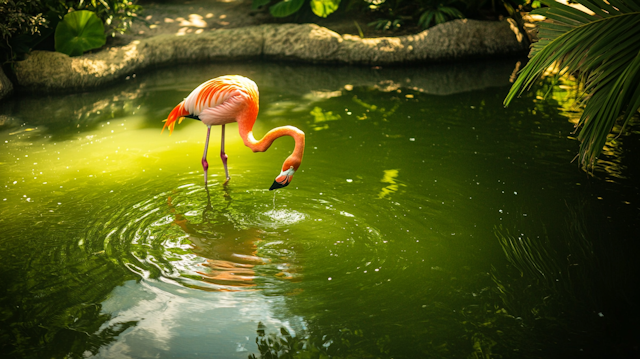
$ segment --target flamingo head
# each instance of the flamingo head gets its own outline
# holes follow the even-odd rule
[[[288,186],[291,182],[294,174],[295,172],[294,166],[290,166],[289,169],[283,170],[275,179],[269,190],[273,190],[281,188]]]
[[[284,161],[281,172],[275,179],[272,185],[269,190],[273,190],[285,187],[291,183],[293,176],[298,169],[301,164],[302,158],[302,151],[304,144],[304,133],[302,136],[302,147],[299,146],[300,141],[296,138],[296,147],[293,154],[292,154]],[[302,131],[295,129],[300,132]]]

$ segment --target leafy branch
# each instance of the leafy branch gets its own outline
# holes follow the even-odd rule
[[[551,0],[542,0],[549,7],[536,10],[532,13],[545,16],[546,20],[539,25],[539,41],[534,44],[530,55],[531,59],[518,76],[504,102],[506,106],[518,95],[530,87],[546,70],[555,66],[560,70],[554,75],[556,79],[566,74],[572,74],[576,77],[581,89],[578,100],[584,109],[577,126],[580,130],[578,138],[581,142],[579,153],[580,163],[583,167],[593,166],[616,122],[620,119],[623,124],[621,133],[640,107],[640,14],[640,3],[630,0],[576,0],[587,9],[583,11]]]

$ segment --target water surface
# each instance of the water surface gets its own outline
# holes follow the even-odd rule
[[[184,358],[245,358],[279,342],[311,355],[322,353],[337,357],[449,358],[488,357],[630,357],[637,354],[637,249],[639,194],[632,160],[638,133],[616,140],[591,175],[571,163],[578,149],[563,88],[543,84],[506,109],[501,106],[517,65],[514,61],[404,69],[288,66],[261,63],[187,66],[133,76],[103,90],[69,95],[14,97],[0,104],[1,235],[0,254],[0,343],[13,357]],[[199,121],[185,120],[172,135],[160,134],[163,119],[197,84],[216,76],[233,73],[251,77],[260,87],[260,114],[254,130],[258,138],[275,126],[295,125],[307,133],[305,158],[291,186],[273,193],[267,190],[293,146],[291,138],[278,139],[267,153],[253,153],[241,143],[235,124],[227,127],[227,151],[232,181],[224,187],[224,172],[218,158],[219,129],[214,128],[209,154],[209,185],[205,188],[200,164],[206,129]]]

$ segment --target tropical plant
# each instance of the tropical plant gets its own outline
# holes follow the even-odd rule
[[[313,13],[319,17],[325,18],[329,15],[337,10],[341,0],[282,0],[269,7],[269,11],[271,15],[278,18],[292,15],[298,12],[307,1]],[[256,10],[271,3],[271,0],[253,0],[252,6],[252,10]]]
[[[105,26],[106,33],[110,36],[126,32],[142,10],[135,0],[0,0],[0,13],[4,17],[0,24],[0,34],[3,38],[0,42],[0,62],[9,62],[21,59],[23,55],[34,49],[49,50],[54,50],[54,32],[57,26],[68,13],[79,10],[87,10],[95,13]]]
[[[62,21],[58,23],[55,33],[55,45],[56,51],[72,56],[79,56],[89,50],[102,47],[106,41],[103,22],[98,18],[94,12],[84,10],[71,12],[65,15]]]
[[[367,25],[381,31],[394,31],[402,28],[417,29],[426,29],[432,26],[456,19],[470,18],[496,20],[503,16],[512,17],[522,26],[522,21],[518,11],[527,10],[540,1],[536,0],[398,0],[349,0],[341,7],[341,0],[276,0],[275,4],[270,0],[253,0],[252,11],[267,7],[270,14],[274,17],[280,18],[302,13],[307,2],[313,14],[324,18],[340,10],[346,12],[357,12],[373,19]]]
[[[365,0],[368,5],[368,10],[374,14],[378,14],[382,17],[369,23],[368,26],[374,27],[378,30],[396,30],[403,26],[417,26],[422,29],[426,29],[433,26],[458,18],[465,18],[465,16],[458,7],[463,8],[462,3],[457,0],[421,0],[415,1],[393,0]]]
[[[532,7],[537,7],[538,0],[494,0],[490,1],[484,0],[364,0],[368,5],[368,11],[382,15],[383,17],[368,24],[380,30],[396,30],[402,26],[416,26],[422,29],[427,29],[433,26],[457,19],[470,18],[488,20],[496,20],[503,16],[514,18],[521,28],[523,24],[519,11],[528,10]]]
[[[516,12],[523,10],[528,12],[532,9],[539,8],[540,4],[539,0],[490,0],[492,1],[484,0],[460,0],[466,7],[463,12],[470,17],[482,17],[481,14],[485,14],[485,17],[492,18],[499,18],[500,15],[513,17]]]
[[[389,19],[382,18],[374,21],[367,24],[368,26],[373,27],[377,30],[381,30],[385,31],[392,30],[396,30],[400,28],[404,23],[403,19],[401,18]]]
[[[418,21],[419,26],[424,29],[431,27],[432,21],[434,25],[443,23],[453,19],[460,18],[458,19],[466,18],[459,10],[452,6],[449,6],[450,1],[446,3],[439,3],[435,6],[431,6],[427,7],[420,17]]]
[[[373,27],[377,30],[381,30],[385,31],[392,30],[392,31],[397,30],[404,25],[406,20],[411,20],[412,16],[404,16],[405,8],[402,4],[402,0],[364,0],[365,10],[380,17],[376,19],[376,20],[368,23],[368,27]]]
[[[47,19],[42,15],[40,2],[36,0],[9,0],[5,1],[0,1],[0,13],[4,19],[0,23],[0,34],[2,38],[0,42],[0,63],[13,58],[15,53],[22,53],[26,52],[35,45],[34,40],[41,38],[43,30],[46,30]]]
[[[44,24],[45,20],[42,14],[34,14],[32,10],[38,7],[38,2],[34,0],[5,0],[0,2],[0,12],[4,19],[0,23],[0,34],[4,40],[16,33],[23,32],[34,34],[39,32],[38,27]]]
[[[43,4],[52,12],[49,17],[57,16],[57,21],[53,18],[54,26],[62,19],[65,14],[75,10],[86,10],[94,12],[99,19],[103,21],[107,33],[112,37],[119,33],[124,33],[130,28],[133,21],[138,18],[138,14],[142,11],[142,7],[136,4],[136,1],[124,0],[46,0],[42,0]]]
[[[137,5],[137,1],[133,0],[91,0],[89,1],[81,0],[73,2],[78,2],[78,7],[73,7],[78,10],[82,9],[92,11],[104,22],[106,31],[109,36],[113,37],[117,34],[123,34],[129,30],[134,20],[141,20],[138,16],[143,10],[141,6]]]
[[[577,138],[581,141],[579,153],[580,163],[583,167],[593,166],[617,121],[622,121],[621,133],[640,107],[640,34],[640,2],[633,0],[575,0],[585,8],[581,10],[549,0],[541,0],[548,7],[536,10],[532,13],[545,16],[546,20],[539,25],[539,41],[534,44],[530,55],[531,59],[518,76],[504,102],[507,106],[516,95],[531,87],[534,83],[546,70],[555,67],[559,70],[553,75],[556,79],[566,74],[575,75],[581,89],[578,100],[584,108],[577,126],[581,128]]]

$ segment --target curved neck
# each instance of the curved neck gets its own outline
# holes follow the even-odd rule
[[[283,170],[289,169],[292,165],[296,171],[303,157],[305,142],[305,136],[304,132],[293,126],[288,126],[278,127],[271,130],[260,140],[256,140],[254,136],[251,128],[240,125],[239,127],[240,135],[243,140],[245,145],[255,152],[265,152],[277,138],[284,136],[292,136],[295,142],[295,147],[293,152],[285,161],[283,165]]]

